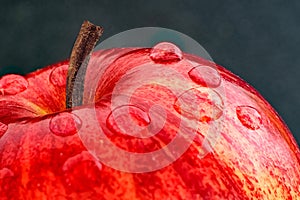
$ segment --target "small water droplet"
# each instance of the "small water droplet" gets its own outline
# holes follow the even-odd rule
[[[4,168],[0,170],[0,179],[8,178],[9,177],[13,177],[14,175],[13,171],[7,168]]]
[[[18,93],[22,92],[27,89],[28,85],[28,81],[22,76],[14,74],[4,75],[0,80],[0,94],[5,95],[14,95]]]
[[[261,115],[254,107],[248,106],[238,106],[236,109],[236,113],[239,120],[241,122],[243,126],[247,127],[248,129],[255,130],[259,129],[261,124],[262,124],[262,119]]]
[[[40,148],[41,144],[39,143],[37,143],[36,146],[37,149]]]
[[[189,77],[196,83],[202,86],[206,87],[215,88],[219,86],[221,82],[221,78],[220,75],[217,70],[209,66],[204,66],[200,65],[191,69],[188,73]]]
[[[58,86],[65,86],[66,84],[66,80],[68,68],[68,65],[64,65],[54,68],[50,74],[49,79],[52,84]]]
[[[58,136],[68,136],[76,134],[77,132],[81,127],[82,123],[79,117],[74,114],[66,112],[62,112],[64,113],[59,113],[59,114],[54,116],[50,121],[49,125],[51,132]]]
[[[167,42],[163,42],[159,43],[153,47],[150,54],[150,58],[156,63],[161,63],[166,64],[170,63],[179,62],[181,59],[182,61],[183,56],[181,51],[175,44]]]
[[[180,114],[188,118],[193,119],[197,119],[202,122],[208,122],[219,119],[222,116],[223,112],[223,108],[224,106],[223,101],[221,97],[217,92],[212,90],[208,88],[193,88],[186,91],[177,98],[174,104],[174,109]]]
[[[147,112],[136,106],[132,105],[124,105],[126,106],[121,106],[114,109],[109,115],[106,122],[107,126],[112,132],[117,133],[125,134],[143,138],[145,135],[143,137],[143,129],[150,124],[151,120]]]
[[[0,138],[4,135],[8,128],[8,126],[7,125],[0,122]]]
[[[213,150],[213,149],[210,144],[208,140],[206,139],[204,139],[201,147],[199,150],[199,152],[197,156],[200,160],[201,159],[203,158],[208,154],[214,151]]]

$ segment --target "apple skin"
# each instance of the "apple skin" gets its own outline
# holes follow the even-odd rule
[[[175,63],[163,64],[175,69],[185,77],[188,77],[187,72],[192,67],[200,65],[216,67],[221,79],[221,84],[226,96],[222,113],[224,121],[218,140],[207,154],[203,158],[198,156],[202,148],[203,130],[195,128],[196,136],[193,143],[181,157],[166,167],[148,173],[132,173],[119,171],[102,163],[91,155],[76,132],[70,131],[63,135],[58,135],[53,132],[69,115],[76,115],[79,120],[76,127],[85,135],[94,134],[86,125],[90,120],[87,114],[90,109],[96,108],[97,118],[105,133],[114,144],[130,152],[146,152],[155,150],[167,144],[175,136],[179,113],[172,107],[176,97],[162,87],[156,85],[141,87],[133,94],[132,103],[140,104],[147,108],[154,102],[161,104],[166,110],[172,121],[166,122],[160,133],[145,142],[123,134],[112,134],[105,124],[111,110],[111,97],[116,84],[127,71],[143,64],[157,65],[149,57],[150,49],[140,48],[136,49],[125,48],[123,49],[101,50],[92,55],[87,73],[83,105],[69,110],[65,110],[65,89],[68,61],[58,63],[29,74],[24,77],[26,85],[21,77],[7,77],[18,79],[11,87],[16,87],[17,92],[5,88],[6,81],[4,76],[0,81],[0,118],[2,134],[0,140],[0,199],[125,199],[233,199],[300,199],[300,151],[290,131],[275,111],[258,92],[244,81],[222,67],[193,55],[183,54],[183,60]],[[90,94],[88,89],[96,86],[91,82],[100,74],[101,76],[95,94]],[[248,114],[260,114],[252,122]],[[133,74],[134,79],[144,79],[138,74]],[[70,124],[69,130],[75,127]],[[190,80],[190,84],[198,85]],[[113,154],[108,154],[113,159]]]

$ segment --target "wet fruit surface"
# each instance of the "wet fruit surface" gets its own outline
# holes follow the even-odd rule
[[[65,111],[65,98],[66,62],[56,64],[23,77],[11,75],[0,78],[0,199],[165,199],[300,199],[300,153],[295,141],[286,126],[267,102],[249,85],[223,68],[201,58],[183,53],[174,44],[164,43],[151,48],[133,49],[117,49],[95,52],[91,58],[85,82],[84,105]],[[121,157],[120,150],[141,156],[131,162],[133,155]],[[115,168],[113,164],[122,163],[123,171]],[[148,152],[155,152],[149,157],[141,157]],[[139,173],[129,172],[129,168],[139,170]],[[94,83],[96,75],[101,77],[99,82]],[[93,88],[96,94],[89,93]],[[114,161],[109,164],[105,161]],[[89,114],[94,113],[95,117]]]

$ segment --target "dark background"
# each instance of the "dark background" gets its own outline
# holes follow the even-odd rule
[[[101,40],[125,30],[147,26],[155,26],[173,29],[186,34],[200,43],[217,63],[222,65],[241,77],[252,85],[266,98],[282,117],[300,144],[300,128],[298,124],[300,116],[300,19],[300,1],[295,0],[283,1],[276,0],[270,1],[235,1],[231,0],[223,1],[176,0],[170,1],[133,1],[129,0],[125,1],[100,0],[96,1],[70,1],[62,0],[60,1],[38,1],[34,3],[29,1],[0,1],[0,56],[0,75],[11,73],[25,74],[43,66],[51,64],[68,58],[77,34],[82,22],[87,19],[105,28],[105,32]]]

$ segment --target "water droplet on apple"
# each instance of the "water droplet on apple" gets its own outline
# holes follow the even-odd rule
[[[13,171],[7,168],[2,168],[0,171],[0,179],[8,178],[9,177],[13,177],[14,175]]]
[[[141,130],[143,129],[151,123],[151,121],[150,117],[147,112],[136,106],[132,105],[124,105],[126,106],[121,106],[116,108],[111,112],[107,118],[106,122],[107,126],[112,132],[117,133],[126,134],[134,136],[143,137],[142,135],[135,135],[137,134],[141,134]]]
[[[238,106],[236,109],[236,113],[239,120],[241,122],[243,126],[247,127],[248,129],[255,130],[259,129],[261,124],[262,124],[262,119],[261,115],[254,107],[248,106]]]
[[[90,191],[90,188],[96,184],[98,181],[99,185],[101,181],[100,176],[101,176],[102,164],[87,151],[82,151],[81,153],[67,159],[63,165],[62,169],[64,173],[65,179],[65,184],[75,190],[82,191],[86,190]]]
[[[4,135],[8,128],[8,126],[7,125],[0,122],[0,138]]]
[[[183,56],[181,51],[175,44],[167,42],[163,42],[159,43],[153,47],[150,54],[150,58],[156,63],[160,63],[167,64],[171,63],[178,62],[181,60],[182,60]]]
[[[52,84],[58,86],[65,86],[66,84],[66,80],[68,68],[68,65],[64,65],[54,68],[50,74],[49,79]]]
[[[206,139],[204,139],[202,143],[202,145],[200,149],[199,148],[199,152],[197,156],[200,160],[201,159],[204,158],[208,153],[213,152],[213,149],[209,143],[210,142]]]
[[[217,92],[205,87],[201,87],[203,88],[193,88],[186,91],[177,98],[174,104],[174,107],[177,112],[182,115],[190,119],[196,119],[202,122],[208,122],[219,119],[222,116],[223,112],[223,108],[224,106],[223,101],[221,97]]]
[[[4,75],[0,80],[0,95],[14,95],[18,93],[22,92],[27,89],[28,85],[28,81],[22,76],[14,74]]]
[[[77,132],[81,127],[82,123],[79,117],[74,114],[66,112],[64,112],[56,115],[51,119],[49,124],[51,132],[58,136],[68,136],[76,134]]]
[[[220,75],[217,70],[209,66],[204,66],[200,65],[191,69],[188,73],[189,77],[196,83],[202,86],[206,87],[215,88],[219,86],[221,82],[221,78]]]
[[[37,183],[36,186],[36,187],[40,189],[41,187],[41,183]]]
[[[102,164],[87,151],[82,151],[81,153],[67,159],[63,166],[63,171],[66,171],[78,166],[81,162],[88,161],[94,163],[95,167],[96,165],[99,170],[103,169],[102,168]]]

